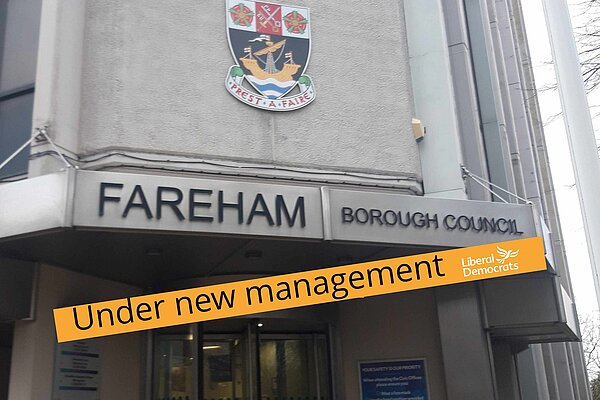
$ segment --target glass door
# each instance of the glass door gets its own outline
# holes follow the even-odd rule
[[[194,356],[193,335],[190,333],[163,333],[160,330],[155,336],[154,348],[153,399],[158,400],[195,400],[193,395],[195,382],[194,375]]]
[[[247,382],[249,363],[247,339],[242,335],[230,335],[226,334],[210,335],[203,335],[202,351],[203,357],[202,366],[203,400],[239,400],[250,399]]]
[[[323,334],[262,333],[258,323],[248,322],[245,328],[237,327],[241,332],[216,333],[214,329],[193,334],[190,326],[167,331],[163,330],[156,331],[154,342],[153,391],[152,400],[329,400],[331,393],[327,337]],[[207,322],[204,328],[215,328]]]
[[[287,334],[283,335],[263,334],[259,337],[260,376],[261,399],[266,400],[324,400],[329,398],[329,370],[327,352],[327,344],[325,336],[316,334],[300,335]]]

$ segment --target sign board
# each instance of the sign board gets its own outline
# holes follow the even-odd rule
[[[331,217],[331,237],[337,240],[362,242],[366,241],[379,243],[457,247],[512,240],[537,236],[535,219],[532,206],[478,201],[435,198],[376,192],[356,191],[329,189]]]
[[[0,212],[0,238],[58,228],[111,229],[195,233],[199,234],[322,240],[335,242],[436,247],[463,247],[535,237],[542,234],[542,226],[533,206],[466,200],[435,198],[378,191],[354,190],[314,185],[276,184],[254,181],[200,179],[157,175],[74,170],[0,186],[0,201],[8,212]],[[34,190],[39,196],[24,196]]]
[[[97,341],[75,341],[67,343],[58,343],[56,349],[55,370],[52,400],[100,400],[100,356],[99,345]]]
[[[78,171],[76,177],[74,215],[73,225],[81,227],[95,227],[207,233],[217,234],[221,233],[302,238],[323,238],[320,189],[316,187],[310,187],[216,180],[183,178],[164,176],[82,171]]]
[[[426,369],[426,363],[425,359],[415,359],[411,360],[364,361],[359,363],[359,368],[361,400],[430,400],[429,396]]]

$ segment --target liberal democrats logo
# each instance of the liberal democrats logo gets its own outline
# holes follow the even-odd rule
[[[512,250],[505,250],[497,246],[497,250],[498,256],[496,256],[496,261],[500,263],[500,264],[504,264],[506,260],[510,259],[508,258],[513,258],[518,256],[519,252],[519,250],[514,251]]]
[[[310,14],[307,8],[244,0],[226,0],[229,44],[233,57],[237,64],[230,67],[226,82],[227,90],[239,100],[249,105],[266,110],[281,111],[293,110],[306,106],[314,100],[315,92],[311,79],[303,74],[308,64],[310,53]]]

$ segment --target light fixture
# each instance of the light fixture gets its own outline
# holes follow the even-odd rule
[[[203,346],[203,350],[219,349],[222,347],[219,345],[211,345],[207,346]]]
[[[257,326],[260,328],[261,327],[263,327],[263,323],[262,322],[258,322]]]
[[[420,142],[425,136],[427,132],[421,120],[414,118],[412,120],[412,126],[414,137],[417,142]]]
[[[162,255],[163,252],[161,248],[150,248],[146,250],[146,255],[149,256],[158,256]]]
[[[262,258],[262,251],[258,250],[247,250],[245,254],[245,257],[248,259],[258,259]]]

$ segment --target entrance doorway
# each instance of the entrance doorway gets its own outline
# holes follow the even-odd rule
[[[238,320],[228,325],[208,323],[156,331],[154,339],[154,355],[153,400],[330,400],[331,396],[328,339],[324,330],[308,332],[301,329],[294,331],[285,328],[286,324],[278,320]]]

